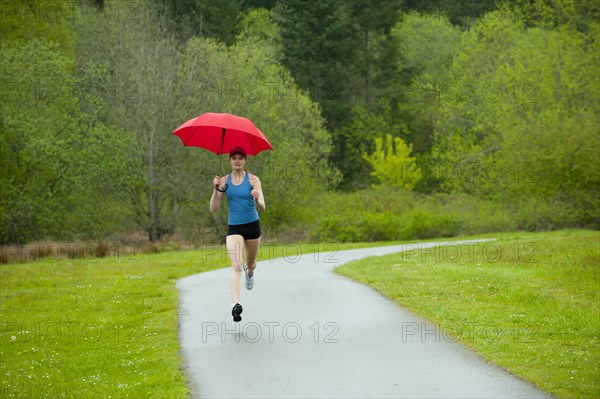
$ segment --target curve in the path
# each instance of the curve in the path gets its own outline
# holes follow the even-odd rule
[[[230,268],[189,276],[176,282],[180,293],[179,317],[181,350],[194,398],[349,398],[354,397],[401,398],[544,398],[550,396],[526,382],[487,362],[471,350],[451,340],[440,328],[410,313],[370,288],[333,273],[334,267],[352,260],[410,250],[460,244],[467,241],[425,243],[301,255],[291,250],[287,258],[269,259],[259,262],[253,291],[246,291],[242,284],[243,321],[234,324],[230,315],[229,284]],[[470,240],[474,244],[483,240]]]

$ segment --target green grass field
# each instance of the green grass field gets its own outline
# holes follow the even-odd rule
[[[138,255],[124,250],[111,252],[111,257],[96,259],[48,259],[30,263],[0,265],[0,397],[5,398],[116,397],[145,398],[186,398],[189,393],[180,366],[177,317],[178,295],[174,282],[184,276],[227,266],[229,262],[223,247],[194,251]],[[423,258],[418,252],[370,259],[341,267],[340,272],[367,283],[406,306],[448,328],[468,325],[471,331],[451,330],[453,334],[495,362],[563,397],[591,397],[599,395],[598,380],[599,343],[598,302],[600,253],[600,236],[598,232],[567,231],[538,234],[500,234],[501,261],[495,259],[494,247],[489,246],[480,258],[443,263],[439,260],[452,260],[452,252]],[[342,250],[393,243],[327,245],[309,244],[281,246],[263,244],[259,260],[319,251]]]
[[[0,265],[0,398],[97,398],[101,397],[158,398],[185,398],[189,393],[180,366],[177,317],[178,295],[175,283],[180,277],[228,266],[229,260],[223,247],[209,247],[202,251],[170,252],[155,254],[135,254],[133,248],[111,249],[111,256],[104,258],[46,259],[31,263]],[[354,248],[372,244],[321,245],[317,244],[287,245],[263,244],[258,261],[284,256],[291,259],[302,253]]]
[[[527,233],[496,235],[501,238],[494,242],[461,246],[451,245],[445,248],[421,250],[415,246],[409,252],[365,259],[342,265],[336,271],[357,281],[371,286],[396,302],[435,323],[437,333],[421,335],[422,339],[437,339],[458,340],[475,349],[490,361],[533,383],[542,389],[562,398],[600,398],[600,233],[585,231],[560,231],[537,234]]]

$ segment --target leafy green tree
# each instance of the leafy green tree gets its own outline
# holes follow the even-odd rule
[[[178,138],[170,134],[180,124],[205,112],[229,112],[249,117],[266,134],[276,150],[249,159],[248,169],[261,177],[269,206],[263,218],[266,231],[297,222],[299,208],[326,184],[337,184],[335,168],[330,167],[327,160],[331,147],[330,137],[324,128],[318,107],[297,86],[290,75],[279,63],[280,58],[279,31],[269,15],[256,10],[248,13],[236,43],[230,46],[213,39],[191,37],[182,48],[166,30],[167,22],[148,3],[141,3],[136,21],[119,21],[108,2],[104,7],[105,22],[96,26],[78,26],[80,65],[88,65],[113,86],[129,90],[103,93],[108,112],[100,117],[114,130],[123,132],[133,144],[129,151],[132,162],[129,168],[131,177],[123,189],[128,198],[138,226],[148,232],[150,240],[158,240],[166,234],[182,230],[202,235],[188,238],[198,241],[221,237],[227,220],[224,212],[214,215],[209,212],[208,203],[213,188],[212,179],[217,173],[218,157],[205,150],[183,146]],[[93,49],[88,45],[94,41]]]
[[[169,30],[175,33],[184,41],[194,36],[212,38],[220,41],[228,45],[233,44],[240,31],[240,23],[245,10],[244,3],[237,0],[179,0],[175,1],[161,0],[154,0],[158,10],[167,10],[169,18]]]
[[[166,234],[173,232],[183,203],[179,177],[186,171],[179,167],[184,162],[180,151],[172,151],[169,133],[177,127],[178,117],[175,87],[178,76],[179,51],[174,38],[168,33],[166,18],[148,3],[141,1],[135,4],[136,14],[134,18],[120,13],[119,2],[105,2],[102,12],[95,24],[89,24],[83,19],[76,19],[78,38],[76,44],[78,63],[107,71],[106,91],[101,94],[109,110],[104,116],[107,125],[113,130],[123,132],[131,144],[129,155],[131,159],[128,178],[122,189],[128,200],[138,226],[147,232],[151,241],[157,241]]]
[[[498,0],[457,1],[451,0],[406,0],[402,2],[404,13],[416,12],[422,14],[426,14],[441,17],[448,20],[454,24],[466,27],[470,26],[485,14],[496,9],[499,2]]]
[[[456,192],[461,191],[514,204],[535,200],[569,210],[562,219],[566,223],[597,224],[599,203],[595,192],[600,174],[600,163],[591,155],[598,150],[600,116],[597,69],[600,64],[597,39],[591,35],[577,30],[567,24],[557,27],[527,27],[506,9],[486,17],[471,31],[464,34],[462,49],[453,66],[456,82],[464,88],[469,84],[476,90],[454,102],[444,103],[445,114],[437,129],[436,145],[433,152],[441,171],[456,171],[442,176],[442,187]]]
[[[528,26],[535,26],[553,29],[566,26],[583,33],[588,34],[593,30],[592,26],[597,23],[600,18],[600,3],[594,0],[517,0],[511,3],[506,3],[510,6],[514,16],[520,19]]]
[[[499,163],[508,171],[511,165],[531,165],[530,170],[521,170],[521,179],[513,179],[507,192],[517,196],[516,191],[537,197],[555,198],[567,196],[569,202],[587,198],[582,205],[591,208],[600,204],[592,201],[595,188],[600,181],[600,161],[592,155],[598,148],[600,133],[597,127],[600,123],[600,94],[597,89],[600,85],[600,79],[596,73],[600,64],[600,57],[597,44],[589,46],[585,37],[567,28],[552,32],[542,28],[530,28],[517,44],[511,68],[502,67],[497,71],[498,80],[512,83],[519,91],[510,90],[511,101],[500,101],[494,104],[493,110],[498,114],[498,127],[502,134],[502,149]]]
[[[252,42],[256,45],[261,47],[262,51],[270,55],[265,60],[282,62],[283,56],[283,42],[280,30],[275,21],[274,13],[264,8],[257,8],[249,10],[245,13],[240,23],[240,34],[236,37],[236,42],[241,43],[247,43]]]
[[[453,61],[449,80],[454,89],[435,93],[440,106],[440,116],[434,125],[436,146],[432,150],[432,167],[428,177],[434,179],[440,178],[441,190],[468,192],[477,195],[491,192],[496,188],[496,182],[485,179],[485,171],[494,166],[498,151],[502,146],[502,135],[497,126],[506,117],[490,110],[495,107],[501,91],[510,84],[497,80],[495,74],[502,65],[511,65],[511,52],[525,29],[523,22],[510,16],[507,9],[487,15],[469,31],[463,33],[460,50]]]
[[[444,16],[412,12],[401,15],[401,19],[390,29],[379,25],[380,33],[370,32],[371,51],[370,74],[373,83],[370,88],[370,96],[374,100],[369,104],[365,101],[360,105],[354,105],[350,120],[344,123],[342,127],[333,131],[333,135],[335,147],[334,156],[344,176],[340,188],[350,190],[366,186],[369,180],[368,165],[361,157],[362,153],[372,151],[373,141],[378,135],[375,131],[390,132],[413,144],[415,153],[422,158],[427,157],[432,146],[435,126],[442,114],[440,94],[453,87],[451,80],[450,67],[460,45],[460,30],[449,22]],[[430,178],[423,182],[432,186]],[[424,189],[422,182],[419,189]]]
[[[42,39],[54,42],[60,45],[61,49],[71,56],[73,55],[73,34],[68,23],[73,19],[73,2],[48,2],[44,0],[16,0],[2,3],[2,22],[0,26],[0,42],[5,45],[14,41],[27,41],[35,39]]]
[[[400,137],[407,135],[407,128],[403,122],[394,119],[389,107],[384,108],[385,105],[380,105],[381,111],[370,111],[362,107],[355,107],[352,112],[352,120],[332,133],[336,155],[343,161],[338,166],[344,177],[337,189],[344,191],[352,191],[367,188],[372,180],[370,176],[370,167],[362,155],[374,150],[375,139],[385,132],[391,132]]]
[[[364,143],[359,141],[365,138],[368,146],[372,145],[372,136],[356,130],[355,125],[364,113],[381,114],[393,115],[393,108],[388,101],[380,100],[393,94],[393,81],[397,80],[396,72],[398,56],[390,32],[398,17],[400,3],[395,1],[378,2],[367,0],[337,1],[307,3],[295,0],[286,0],[278,7],[283,41],[284,62],[302,89],[306,89],[321,106],[329,129],[332,133],[334,146],[330,159],[342,170],[343,178],[339,187],[346,190],[363,186],[368,178],[364,163],[360,157]],[[399,121],[397,117],[386,130],[394,130]],[[358,158],[348,157],[357,151],[357,145],[362,148],[357,152]]]
[[[308,1],[298,0],[282,0],[278,9],[279,21],[284,47],[284,63],[301,88],[309,92],[312,98],[320,103],[329,129],[338,128],[345,121],[349,119],[351,109],[361,84],[352,78],[356,76],[354,65],[360,39],[349,11],[342,0],[325,1],[313,0]]]
[[[392,37],[404,59],[402,67],[408,69],[423,83],[441,84],[446,82],[450,77],[450,67],[455,56],[460,48],[461,31],[450,23],[448,19],[443,15],[421,14],[412,12],[405,15],[392,29]]]
[[[373,98],[373,75],[377,73],[379,69],[386,71],[388,65],[394,63],[387,59],[377,59],[377,42],[381,42],[390,37],[386,35],[390,31],[391,27],[396,23],[400,6],[400,2],[393,0],[378,1],[370,0],[348,0],[345,4],[349,10],[350,16],[360,34],[360,39],[357,45],[355,60],[357,71],[362,78],[363,82],[362,90],[363,94],[362,103],[364,107],[370,108]]]
[[[119,168],[123,146],[121,139],[93,117],[88,118],[79,99],[78,92],[79,83],[74,73],[74,62],[56,43],[38,39],[33,39],[26,42],[13,42],[11,46],[3,48],[0,64],[3,93],[1,105],[0,152],[2,165],[0,207],[1,211],[0,238],[2,243],[23,243],[42,238],[62,239],[93,238],[108,233],[115,228],[123,214],[115,210],[110,199],[115,188],[112,183]],[[88,110],[97,109],[96,104],[87,104]]]
[[[381,184],[403,189],[412,190],[421,178],[421,170],[416,163],[416,158],[410,156],[412,149],[412,145],[408,145],[400,138],[387,134],[384,142],[383,138],[375,138],[376,148],[372,154],[364,154],[363,157],[374,168],[372,175],[378,179]]]
[[[410,80],[398,81],[395,87],[395,96],[397,107],[397,113],[407,125],[406,131],[409,135],[405,138],[413,144],[417,154],[425,154],[429,152],[433,143],[433,138],[436,121],[440,118],[441,110],[441,96],[453,95],[456,91],[450,70],[454,58],[460,48],[461,31],[451,24],[444,15],[410,13],[404,14],[401,21],[396,24],[392,30],[392,38],[404,60],[396,71],[398,75],[406,74]]]
[[[250,33],[229,48],[210,40],[191,39],[184,50],[179,82],[182,96],[180,108],[185,114],[208,112],[229,112],[250,118],[268,138],[275,150],[263,152],[256,157],[249,157],[247,168],[261,178],[267,202],[267,210],[261,218],[267,232],[298,223],[304,219],[302,210],[320,190],[324,190],[337,183],[337,172],[327,162],[332,140],[324,127],[324,122],[315,103],[299,89],[290,75],[277,61],[276,46],[264,46]],[[214,168],[203,179],[199,188],[199,197],[205,199],[197,205],[208,212],[208,200],[212,191],[211,181],[216,171],[216,156],[206,154]],[[221,212],[214,221],[215,228],[222,231],[227,220]],[[207,151],[197,150],[197,156],[201,157]]]

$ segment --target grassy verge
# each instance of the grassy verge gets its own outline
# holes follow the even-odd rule
[[[383,294],[435,323],[438,334],[423,335],[422,339],[439,339],[458,340],[472,347],[490,361],[532,382],[547,392],[566,398],[600,398],[600,233],[589,231],[561,231],[545,233],[515,233],[498,235],[499,240],[488,244],[461,246],[455,245],[436,250],[416,250],[405,253],[364,259],[343,265],[336,269],[338,273],[371,286]]]
[[[125,398],[185,398],[189,393],[180,368],[177,322],[178,293],[175,287],[175,281],[183,276],[228,266],[229,262],[224,247],[213,247],[198,251],[139,254],[113,249],[109,257],[70,259],[47,258],[36,262],[0,266],[0,398],[45,398]],[[287,245],[264,244],[258,260],[267,260],[283,256],[290,260],[303,253],[358,248],[362,244],[332,245],[315,244]]]

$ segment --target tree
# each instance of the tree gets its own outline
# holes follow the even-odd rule
[[[191,39],[185,46],[180,71],[181,99],[179,108],[185,113],[228,112],[248,117],[265,133],[275,150],[263,152],[256,157],[249,157],[247,169],[261,178],[264,192],[268,202],[267,211],[261,218],[265,231],[273,231],[291,224],[298,224],[303,217],[301,210],[321,190],[337,183],[337,172],[327,161],[331,146],[331,139],[324,127],[324,122],[316,105],[306,94],[299,89],[289,73],[277,61],[276,44],[266,45],[256,40],[254,33],[260,35],[273,29],[273,25],[269,28],[245,32],[235,45],[228,48],[211,40]],[[213,166],[212,175],[205,175],[202,187],[206,190],[198,195],[206,200],[197,205],[208,212],[208,203],[213,185],[207,184],[213,178],[217,160],[209,154]],[[227,220],[218,216],[214,222],[216,230],[223,230]]]
[[[104,71],[111,84],[126,91],[106,92],[103,97],[109,110],[103,117],[112,129],[124,132],[134,144],[130,147],[132,176],[123,190],[127,195],[138,225],[146,231],[151,240],[157,240],[169,233],[182,230],[201,232],[201,236],[187,237],[196,241],[222,237],[226,221],[221,212],[214,218],[207,207],[213,187],[211,181],[217,172],[218,158],[206,150],[183,146],[178,138],[170,134],[180,124],[205,112],[229,112],[250,118],[267,136],[276,150],[248,160],[248,169],[261,177],[269,205],[263,219],[265,231],[293,222],[298,217],[297,208],[319,189],[319,176],[327,176],[335,184],[335,171],[326,161],[332,146],[318,108],[297,86],[289,74],[279,63],[278,28],[265,13],[249,12],[236,43],[228,47],[215,39],[192,37],[180,47],[166,29],[166,21],[148,3],[141,3],[136,21],[120,21],[107,3],[104,10],[106,20],[96,26],[77,26],[81,40],[77,46],[80,63]],[[261,41],[269,36],[273,41]],[[95,40],[93,48],[88,44]]]
[[[351,120],[332,134],[336,156],[343,161],[337,164],[344,177],[337,188],[344,191],[352,191],[368,187],[371,180],[369,163],[363,158],[363,154],[374,151],[375,139],[383,134],[382,132],[392,132],[394,136],[408,136],[406,125],[399,121],[395,120],[389,107],[379,104],[380,111],[371,111],[362,107],[354,107]]]
[[[312,99],[320,103],[328,128],[332,130],[338,127],[349,118],[351,106],[356,100],[358,83],[353,81],[357,44],[360,39],[345,3],[340,0],[326,1],[312,0],[308,1],[294,0],[283,0],[279,8],[279,23],[284,46],[284,64],[289,70],[302,89],[310,93]]]
[[[246,12],[240,23],[240,32],[236,39],[236,43],[252,43],[261,47],[261,53],[265,53],[265,61],[276,61],[281,63],[283,59],[283,43],[280,30],[274,19],[274,14],[268,10],[263,8],[256,8]]]
[[[404,12],[409,13],[414,12],[440,17],[447,19],[453,24],[467,27],[474,23],[485,14],[494,10],[499,2],[498,0],[455,1],[453,0],[407,0],[403,2]]]
[[[496,183],[485,179],[485,172],[492,169],[498,155],[497,151],[502,148],[502,134],[498,127],[504,116],[492,110],[509,83],[497,80],[496,71],[504,65],[511,65],[511,52],[525,29],[523,22],[510,16],[509,11],[505,10],[491,13],[482,18],[472,29],[463,33],[459,52],[454,57],[449,80],[453,86],[453,90],[437,92],[440,109],[440,117],[434,127],[435,146],[432,150],[431,165],[436,165],[427,176],[433,179],[440,178],[441,190],[466,192],[477,195],[483,195],[496,187]]]
[[[433,153],[441,171],[455,170],[459,175],[448,174],[441,176],[442,187],[451,191],[468,192],[477,196],[496,199],[513,205],[530,201],[551,204],[554,209],[567,209],[563,218],[571,223],[593,224],[598,222],[599,202],[594,188],[600,183],[600,163],[592,154],[598,150],[600,137],[597,127],[600,123],[599,80],[597,72],[600,61],[597,40],[593,36],[574,29],[568,24],[557,27],[527,27],[507,10],[486,17],[463,37],[462,49],[453,66],[454,75],[458,85],[478,89],[454,102],[444,104],[445,115],[438,125]]]
[[[403,59],[396,73],[408,76],[404,80],[396,82],[395,86],[394,102],[397,106],[397,113],[407,126],[405,139],[413,143],[416,154],[425,154],[429,152],[433,143],[434,130],[436,122],[440,117],[440,108],[442,95],[448,100],[448,94],[453,95],[456,90],[450,70],[454,58],[459,50],[461,33],[459,29],[451,24],[444,15],[422,14],[412,12],[404,15],[402,20],[396,24],[392,30],[392,39]]]
[[[378,60],[376,56],[377,49],[376,42],[389,38],[388,33],[397,20],[400,7],[400,2],[393,0],[378,1],[370,0],[350,0],[345,3],[349,10],[350,16],[360,34],[360,40],[357,48],[355,61],[358,72],[364,81],[362,101],[362,105],[367,108],[370,108],[373,98],[372,87],[373,74],[380,69],[385,71],[388,65],[393,64],[390,59]]]
[[[600,3],[594,0],[517,0],[510,4],[513,15],[519,18],[528,26],[534,26],[554,29],[567,26],[571,29],[576,30],[585,34],[590,34],[593,29],[593,25],[597,25],[600,15]]]
[[[33,39],[26,42],[14,42],[3,50],[0,64],[3,93],[1,105],[0,145],[0,157],[2,172],[0,184],[2,191],[0,198],[0,239],[2,243],[23,243],[42,238],[66,239],[81,238],[94,238],[112,230],[124,214],[114,209],[110,197],[118,188],[112,184],[123,159],[123,141],[93,116],[98,107],[88,95],[89,103],[84,106],[80,100],[80,83],[74,74],[74,61],[55,43],[40,39]]]
[[[2,3],[2,22],[0,26],[0,42],[5,45],[14,41],[27,41],[35,39],[42,39],[59,44],[60,48],[70,56],[73,56],[73,33],[69,26],[69,22],[73,16],[72,2],[48,2],[44,0],[28,0],[26,1],[8,1]]]
[[[105,116],[107,125],[116,131],[124,132],[132,144],[128,151],[132,160],[129,171],[130,177],[122,188],[129,201],[138,225],[146,231],[151,241],[156,241],[166,234],[174,231],[178,214],[182,207],[180,177],[186,170],[179,167],[185,158],[179,156],[181,152],[172,150],[167,132],[174,130],[180,121],[177,110],[175,86],[177,79],[179,51],[175,39],[168,33],[165,18],[148,3],[141,1],[133,5],[137,12],[134,18],[119,12],[119,2],[106,2],[96,24],[87,24],[84,20],[76,19],[78,36],[76,46],[79,66],[90,65],[107,71],[108,89],[102,94],[109,111]]]
[[[376,147],[375,151],[370,155],[366,154],[363,155],[364,159],[372,166],[374,170],[371,174],[378,179],[381,184],[408,190],[412,190],[421,178],[421,171],[416,163],[416,159],[410,156],[412,149],[412,145],[408,145],[399,137],[394,137],[387,133],[384,146],[383,138],[379,138],[375,139]]]
[[[212,38],[222,42],[228,45],[232,45],[240,31],[240,24],[244,10],[243,2],[235,0],[179,0],[175,1],[161,0],[154,0],[157,10],[167,11],[169,19],[169,30],[176,33],[182,42],[194,36],[201,37]]]

